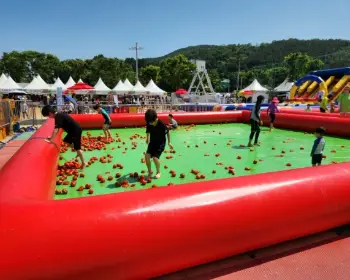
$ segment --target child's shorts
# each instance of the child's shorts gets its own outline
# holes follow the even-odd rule
[[[165,143],[160,145],[155,145],[151,143],[148,146],[147,150],[147,154],[150,154],[151,156],[151,158],[155,158],[159,159],[165,148]]]
[[[82,132],[78,132],[71,134],[67,134],[63,140],[64,142],[69,144],[73,144],[73,146],[75,151],[81,150],[81,138]]]
[[[322,154],[316,154],[312,155],[312,165],[321,164],[322,160]]]
[[[273,123],[274,123],[275,119],[275,114],[270,113],[269,115],[270,119],[270,122]]]
[[[105,121],[103,125],[103,126],[105,129],[109,129],[112,123],[113,122]]]

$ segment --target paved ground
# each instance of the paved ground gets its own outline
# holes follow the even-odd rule
[[[217,279],[224,280],[258,280],[262,279],[267,280],[317,280],[321,279],[338,280],[348,280],[350,273],[350,233],[349,228],[341,231],[336,230],[330,231],[273,246],[208,264],[185,270],[169,275],[157,278],[157,280],[178,280],[182,279],[201,280]]]

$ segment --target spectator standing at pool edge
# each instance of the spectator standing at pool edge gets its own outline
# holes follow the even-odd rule
[[[316,129],[315,134],[316,139],[314,142],[310,156],[312,157],[312,166],[315,167],[316,165],[319,166],[321,165],[324,147],[325,147],[325,141],[323,137],[325,130],[325,129],[321,127]]]
[[[332,97],[332,95],[327,95],[329,96],[323,95],[320,106],[320,111],[321,113],[325,113],[329,110],[327,108],[328,102],[330,97]]]
[[[148,173],[149,178],[151,178],[152,171],[151,164],[151,158],[154,162],[156,167],[156,174],[155,178],[159,179],[161,177],[160,168],[160,163],[159,159],[166,145],[166,136],[167,136],[170,149],[174,149],[171,143],[169,130],[165,124],[160,120],[158,119],[156,111],[152,109],[148,109],[145,114],[145,120],[147,125],[146,132],[147,137],[146,142],[148,146],[145,157]]]
[[[109,129],[112,123],[111,119],[108,113],[102,108],[100,104],[95,104],[97,105],[94,105],[93,109],[103,116],[104,120],[104,123],[102,128],[106,139],[112,138],[111,134]]]
[[[263,124],[261,118],[260,119],[261,105],[262,101],[263,103],[264,98],[261,94],[257,97],[257,101],[253,108],[251,112],[250,121],[251,127],[251,131],[249,139],[248,147],[253,147],[252,142],[255,135],[254,145],[258,145],[259,146],[258,140],[260,132],[260,125],[262,125]]]
[[[169,128],[172,129],[176,129],[178,126],[178,124],[176,120],[174,119],[172,114],[170,114],[168,115],[169,121]]]
[[[269,105],[268,109],[267,110],[267,115],[269,116],[270,120],[270,133],[274,128],[274,124],[276,113],[280,113],[280,112],[277,106],[278,102],[279,102],[277,97],[274,97]]]
[[[55,127],[51,136],[46,139],[51,142],[53,141],[59,131],[59,129],[63,129],[67,134],[63,140],[65,143],[69,144],[74,147],[74,149],[77,153],[77,157],[79,157],[81,162],[81,169],[83,169],[86,165],[83,154],[81,148],[81,142],[82,130],[80,126],[72,117],[65,113],[56,113],[55,108],[49,105],[45,105],[42,110],[42,116],[51,118],[55,120]]]

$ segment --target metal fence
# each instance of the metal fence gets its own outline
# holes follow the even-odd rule
[[[18,131],[20,127],[33,126],[37,126],[43,123],[46,118],[42,116],[41,111],[44,105],[44,102],[35,102],[27,100],[8,100],[0,100],[0,140],[13,132]],[[149,109],[154,109],[160,113],[185,112],[195,112],[214,111],[215,104],[201,103],[203,104],[185,103],[168,104],[151,102],[153,103],[133,104],[119,104],[118,106],[105,102],[100,102],[101,106],[110,114],[115,113],[144,113]],[[87,102],[78,102],[78,106],[71,103],[64,104],[59,110],[65,112],[75,114],[91,114],[95,113],[93,106],[97,103]]]

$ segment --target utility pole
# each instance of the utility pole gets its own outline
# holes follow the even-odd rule
[[[238,67],[237,82],[237,92],[238,94],[240,83],[240,60],[238,60]]]
[[[143,49],[143,47],[141,47],[138,45],[138,41],[137,43],[136,41],[135,46],[129,48],[130,50],[134,50],[135,52],[136,68],[136,83],[139,79],[138,74],[138,57],[139,51]]]

